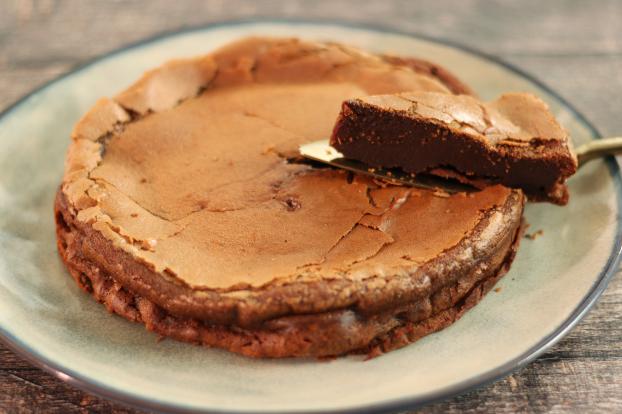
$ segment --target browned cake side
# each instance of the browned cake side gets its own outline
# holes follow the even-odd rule
[[[469,96],[457,96],[428,92],[414,92],[387,96],[372,96],[345,101],[332,134],[331,145],[348,157],[362,161],[373,167],[397,167],[412,173],[430,172],[456,176],[465,182],[495,184],[499,183],[510,187],[523,189],[531,200],[542,200],[564,205],[569,200],[565,180],[577,170],[577,160],[572,152],[567,134],[550,113],[545,103],[530,94],[507,94],[490,103],[483,103]]]
[[[434,286],[413,296],[407,301],[394,301],[379,310],[363,306],[332,310],[315,314],[287,315],[261,320],[244,327],[222,323],[212,317],[205,320],[183,316],[177,316],[139,293],[134,284],[125,282],[134,278],[143,283],[160,277],[146,266],[134,263],[131,257],[75,220],[67,209],[66,201],[59,192],[55,205],[58,249],[63,260],[72,276],[83,290],[91,294],[111,312],[134,322],[143,323],[150,331],[178,340],[222,348],[251,357],[311,357],[336,356],[348,353],[366,353],[373,356],[399,348],[450,325],[476,304],[508,270],[513,260],[522,235],[520,220],[522,209],[515,209],[522,196],[516,192],[503,207],[488,212],[478,226],[457,246],[442,256],[425,264],[422,271],[435,280]],[[478,259],[449,273],[445,269],[455,263],[472,246],[478,244],[495,212],[501,212],[506,222],[497,234],[493,249],[488,250]],[[323,282],[306,294],[316,295],[318,301],[323,296],[334,295],[336,287],[327,282]],[[288,293],[278,289],[268,289],[264,294],[278,300]],[[236,320],[236,315],[232,312],[229,319]]]

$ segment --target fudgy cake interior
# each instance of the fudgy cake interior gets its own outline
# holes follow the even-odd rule
[[[495,185],[478,193],[441,197],[425,191],[391,185],[300,162],[296,155],[299,144],[329,136],[343,100],[373,94],[417,90],[451,93],[461,86],[412,68],[404,60],[397,63],[344,46],[285,39],[245,39],[201,58],[171,62],[151,72],[114,99],[101,99],[76,126],[56,204],[59,252],[77,283],[113,311],[163,335],[259,357],[325,356],[357,351],[388,351],[448,325],[475,303],[509,267],[518,241],[524,199],[522,192]]]
[[[565,180],[577,170],[577,163],[568,135],[555,119],[544,102],[529,93],[507,93],[494,101],[485,103],[471,96],[421,91],[362,97],[344,102],[330,141],[332,145],[347,157],[362,161],[373,167],[398,167],[408,172],[450,175],[472,183],[497,183],[524,190],[530,199],[550,201],[559,204],[566,204],[569,197]]]

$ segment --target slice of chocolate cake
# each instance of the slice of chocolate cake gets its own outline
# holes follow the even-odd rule
[[[424,172],[448,176],[476,185],[501,184],[510,187],[523,189],[531,200],[552,202],[563,206],[569,200],[565,180],[577,170],[577,163],[567,132],[561,127],[542,100],[528,93],[508,93],[491,102],[484,103],[471,96],[422,91],[390,95],[378,95],[344,101],[329,143],[347,157],[362,161],[373,167],[398,168],[414,173]]]

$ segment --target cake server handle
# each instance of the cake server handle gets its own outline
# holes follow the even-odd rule
[[[602,157],[601,156],[622,154],[622,137],[611,137],[613,138],[598,139],[582,145],[575,149],[578,160],[579,167],[580,167],[590,160]]]

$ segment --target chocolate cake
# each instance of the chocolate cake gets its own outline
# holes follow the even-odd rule
[[[113,99],[102,98],[76,125],[67,157],[64,177],[55,204],[58,246],[62,258],[77,284],[114,313],[141,324],[160,335],[257,357],[332,356],[355,352],[375,354],[395,349],[452,323],[477,302],[510,267],[520,237],[524,193],[495,185],[478,192],[441,197],[429,191],[397,186],[306,163],[295,157],[299,144],[329,136],[342,101],[366,95],[418,90],[448,93],[467,90],[455,77],[439,77],[417,70],[417,59],[391,60],[337,44],[306,42],[293,39],[249,38],[234,43],[204,57],[170,62],[152,71]]]
[[[373,167],[400,168],[407,172],[439,174],[477,185],[501,184],[523,190],[531,200],[542,200],[564,205],[569,200],[565,180],[577,170],[577,160],[571,149],[571,143],[566,132],[557,122],[545,103],[535,96],[525,93],[508,93],[489,103],[482,102],[472,96],[423,91],[417,91],[388,95],[368,96],[345,101],[329,143],[347,157],[362,161]]]

